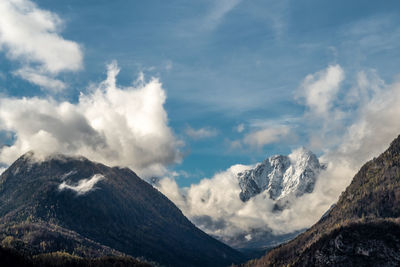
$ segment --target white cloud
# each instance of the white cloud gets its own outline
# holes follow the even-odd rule
[[[285,125],[281,125],[283,126],[279,126],[257,130],[249,133],[243,138],[243,143],[252,147],[262,148],[264,146],[268,144],[274,143],[278,141],[281,141],[282,139],[290,134],[290,127]]]
[[[196,225],[210,233],[220,236],[226,236],[239,231],[241,227],[246,227],[246,216],[237,215],[246,204],[239,199],[240,188],[237,181],[236,173],[249,168],[249,166],[241,165],[236,165],[223,172],[217,173],[212,179],[204,179],[198,184],[193,184],[187,189],[180,189],[174,180],[167,178],[160,181],[159,187],[160,191],[173,201]],[[218,222],[223,222],[219,227]]]
[[[100,181],[105,179],[104,175],[99,174],[95,174],[89,179],[82,179],[75,185],[70,185],[65,182],[65,181],[61,183],[58,187],[60,191],[67,189],[74,191],[79,195],[82,195],[87,193],[97,188],[93,187]]]
[[[342,68],[338,65],[333,65],[335,66],[330,66],[325,70],[320,71],[314,74],[309,74],[304,80],[298,93],[299,98],[304,99],[305,103],[309,108],[315,115],[325,116],[333,106],[335,100],[340,87],[341,82],[344,80],[344,72]]]
[[[188,126],[187,127],[185,130],[186,135],[193,139],[202,139],[216,136],[218,133],[216,129],[208,128],[208,127],[196,129],[191,128],[193,127]]]
[[[185,191],[179,187],[173,178],[164,178],[159,181],[159,183],[155,186],[163,193],[181,209],[186,214],[188,214],[187,206],[185,196],[181,193]]]
[[[296,118],[292,118],[287,117],[274,120],[259,120],[261,119],[250,120],[248,123],[248,129],[246,133],[241,139],[234,140],[229,143],[231,149],[242,149],[246,147],[253,149],[260,149],[267,145],[279,142],[284,142],[296,140],[297,138],[292,128],[298,123]],[[238,133],[242,133],[245,129],[245,124],[240,124],[235,128]]]
[[[297,92],[296,96],[298,101],[308,108],[302,119],[304,124],[303,126],[308,133],[310,141],[309,147],[313,150],[318,151],[322,150],[327,151],[336,146],[340,140],[343,134],[345,125],[346,109],[342,109],[347,105],[347,100],[341,96],[341,86],[345,76],[344,70],[338,65],[330,66],[315,73],[306,76]]]
[[[19,61],[26,68],[30,68],[29,75],[23,70],[19,75],[23,78],[42,87],[54,89],[55,83],[62,83],[54,80],[54,76],[63,71],[76,71],[82,68],[82,52],[78,44],[72,41],[63,39],[60,35],[62,27],[62,20],[54,13],[41,9],[35,4],[28,0],[4,0],[0,2],[0,44],[0,49],[5,51],[8,58]],[[43,77],[48,75],[47,79]]]
[[[357,75],[355,85],[349,90],[344,87],[332,89],[335,93],[320,101],[324,104],[322,108],[312,108],[309,113],[304,116],[306,123],[315,125],[308,133],[310,144],[318,143],[323,152],[320,160],[328,164],[327,170],[321,174],[313,193],[302,198],[288,211],[295,218],[306,217],[310,218],[309,225],[317,220],[330,205],[336,201],[340,194],[348,185],[353,177],[362,165],[385,150],[393,139],[400,134],[400,122],[397,117],[400,112],[400,84],[386,85],[374,70],[360,71]],[[341,104],[334,106],[332,99],[337,95],[343,95],[338,100]],[[316,83],[323,83],[327,75],[320,75]],[[339,75],[341,67],[337,66],[336,77],[344,77],[344,73]],[[332,84],[340,84],[340,79],[332,79]],[[315,120],[315,116],[325,115],[323,119]],[[318,72],[327,74],[331,66],[327,70]],[[304,104],[311,103],[306,100]]]
[[[335,132],[336,138],[336,146],[327,149],[320,159],[328,164],[328,169],[320,175],[319,179],[312,195],[306,195],[296,203],[288,212],[292,213],[293,218],[298,218],[305,217],[309,218],[308,226],[317,221],[324,211],[337,200],[340,194],[349,184],[356,173],[361,167],[365,163],[381,153],[389,146],[390,142],[400,134],[400,122],[397,115],[400,114],[400,84],[396,83],[389,86],[385,85],[382,80],[378,77],[374,71],[368,72],[360,72],[357,76],[357,82],[356,89],[359,93],[357,97],[358,101],[353,100],[351,105],[354,109],[341,119],[344,121],[351,121],[347,124],[342,122],[341,135],[339,130]],[[324,143],[330,143],[331,138],[329,135],[321,140]],[[318,134],[318,132],[310,137],[312,138]]]
[[[30,68],[23,68],[14,72],[14,74],[28,81],[41,87],[46,88],[54,92],[59,92],[66,88],[66,84],[60,80],[54,79],[46,75],[44,75],[40,73],[39,74],[37,70]]]
[[[0,168],[0,175],[8,168],[1,167]]]
[[[119,71],[118,66],[114,63],[109,65],[107,79],[103,82],[91,88],[91,93],[80,95],[78,103],[58,102],[51,98],[0,98],[0,131],[6,131],[15,133],[15,142],[10,146],[0,148],[0,163],[10,164],[22,154],[30,150],[34,150],[36,155],[47,155],[53,153],[60,153],[72,155],[81,155],[93,160],[110,165],[128,166],[141,175],[160,175],[164,173],[168,164],[180,162],[181,156],[178,148],[183,144],[176,139],[168,125],[168,118],[163,106],[166,96],[161,84],[158,79],[153,78],[147,83],[137,83],[137,87],[119,87],[116,83],[116,77]]]
[[[398,119],[398,114],[400,114],[400,84],[396,83],[388,86],[383,83],[383,81],[372,72],[366,76],[366,73],[360,73],[358,83],[360,94],[357,110],[355,112],[356,118],[348,127],[337,150],[327,154],[327,157],[333,157],[344,158],[353,165],[357,166],[374,156],[383,151],[400,132],[400,123]],[[362,78],[360,84],[360,76]]]

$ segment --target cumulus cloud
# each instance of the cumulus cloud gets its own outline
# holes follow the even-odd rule
[[[14,143],[9,146],[5,146],[0,149],[0,163],[10,164],[22,154],[30,150],[35,151],[35,155],[41,155],[45,156],[54,153],[59,153],[71,155],[81,155],[93,160],[109,165],[117,165],[129,167],[143,176],[154,175],[162,175],[166,170],[167,165],[179,162],[181,158],[179,148],[182,144],[174,135],[168,124],[168,118],[163,106],[166,96],[161,84],[158,79],[153,78],[147,84],[143,80],[137,81],[135,86],[129,87],[120,87],[115,83],[119,70],[116,63],[112,63],[108,67],[107,79],[99,84],[92,87],[89,94],[81,94],[77,103],[59,102],[51,98],[0,98],[0,131],[14,132]]]
[[[341,82],[344,80],[344,72],[342,68],[338,65],[333,65],[335,66],[330,66],[326,69],[318,72],[314,74],[309,74],[304,80],[298,92],[298,97],[308,106],[312,113],[318,115],[325,116],[332,107],[335,99],[339,90]]]
[[[288,139],[288,137],[294,137],[294,133],[289,125],[284,125],[278,124],[276,125],[273,124],[269,125],[252,125],[250,130],[243,138],[231,141],[230,142],[230,149],[241,149],[245,147],[249,147],[253,149],[260,149],[269,144],[280,142]],[[244,126],[245,125],[241,124],[237,127],[237,131],[240,133],[244,131]]]
[[[308,134],[311,141],[309,147],[313,150],[329,150],[336,146],[341,141],[341,137],[345,126],[346,109],[344,108],[347,100],[341,98],[343,88],[341,86],[345,76],[344,71],[340,65],[331,65],[326,68],[315,73],[307,75],[296,92],[296,97],[300,104],[308,108],[302,119],[305,126],[308,130]]]
[[[187,135],[191,138],[196,140],[199,139],[207,138],[216,136],[218,133],[216,129],[205,127],[206,128],[193,129],[192,127],[188,126],[187,127],[185,130],[186,135]]]
[[[240,188],[237,181],[236,175],[237,173],[249,168],[249,166],[241,165],[234,165],[227,170],[216,174],[212,179],[204,179],[198,184],[192,184],[188,189],[180,189],[173,179],[167,178],[160,181],[159,187],[160,191],[173,201],[196,225],[210,233],[219,236],[227,236],[228,232],[232,232],[236,233],[239,227],[234,227],[235,224],[239,224],[245,227],[247,221],[237,215],[246,203],[243,203],[239,198]]]
[[[7,169],[3,167],[2,167],[0,167],[0,175]]]
[[[268,144],[270,144],[281,140],[288,135],[289,135],[290,131],[290,127],[288,126],[283,125],[281,126],[280,126],[269,128],[262,129],[251,132],[246,135],[243,139],[243,143],[252,147],[255,147],[260,148]]]
[[[336,131],[336,145],[325,150],[321,157],[321,161],[327,163],[327,170],[320,175],[313,193],[302,197],[287,212],[294,218],[308,217],[309,221],[302,224],[308,226],[317,220],[338,198],[340,194],[349,184],[356,173],[365,163],[381,153],[389,146],[390,142],[400,134],[400,122],[397,118],[400,113],[400,83],[387,85],[382,81],[373,69],[369,71],[362,71],[357,74],[355,86],[346,94],[346,88],[341,88],[344,96],[343,103],[347,101],[350,106],[345,106],[342,112],[341,131]],[[325,136],[321,142],[329,144],[331,137],[318,131],[310,136],[311,144],[316,135]],[[328,116],[332,116],[337,110],[332,110]],[[322,127],[320,131],[325,131]],[[350,94],[352,98],[348,99]]]
[[[395,83],[391,85],[387,85],[377,76],[375,72],[368,73],[363,72],[358,73],[358,82],[357,87],[359,91],[359,101],[357,107],[350,113],[355,113],[356,117],[346,128],[347,129],[338,148],[325,154],[325,158],[338,158],[344,159],[352,165],[357,166],[381,152],[386,148],[395,137],[400,134],[400,123],[397,118],[400,113],[400,83]]]
[[[364,163],[383,152],[389,145],[392,140],[400,134],[400,122],[398,118],[400,111],[400,83],[386,85],[374,70],[362,71],[358,73],[353,87],[349,89],[340,85],[344,75],[344,70],[339,66],[334,66],[321,71],[306,78],[307,82],[313,90],[306,90],[303,99],[303,104],[311,108],[303,116],[303,122],[307,125],[307,121],[323,114],[325,119],[312,121],[319,127],[310,129],[308,133],[311,144],[318,134],[322,143],[329,144],[327,149],[322,149],[320,161],[327,164],[327,169],[320,174],[314,189],[313,193],[304,195],[292,202],[290,206],[282,211],[274,211],[273,207],[274,203],[267,194],[260,194],[246,202],[241,202],[239,196],[240,190],[237,179],[236,173],[251,166],[236,165],[223,172],[217,173],[211,178],[206,178],[186,189],[179,189],[173,179],[160,183],[160,190],[175,202],[194,223],[207,232],[228,241],[235,236],[252,233],[256,230],[261,231],[271,231],[276,234],[285,234],[309,227],[321,217],[338,198],[340,194],[350,182],[355,174]],[[342,114],[339,118],[338,129],[324,127],[338,111]],[[329,92],[328,96],[321,96],[320,92],[325,91],[320,88],[313,88],[317,83]],[[334,131],[335,137],[335,145],[331,146],[331,135],[325,132]],[[335,105],[331,102],[337,98],[341,105]],[[321,105],[314,101],[315,96],[321,100]]]
[[[9,59],[19,61],[24,67],[15,73],[25,79],[44,88],[49,88],[54,90],[55,86],[59,90],[58,86],[65,87],[62,83],[54,78],[58,73],[65,71],[76,71],[82,68],[82,51],[78,44],[70,40],[66,40],[60,35],[63,25],[62,20],[54,13],[41,9],[35,4],[28,0],[4,0],[0,2],[0,35],[0,50],[6,51],[6,55]]]
[[[102,175],[100,174],[96,174],[91,177],[92,178],[86,179],[82,179],[75,185],[70,185],[65,181],[60,184],[58,188],[61,191],[66,189],[74,191],[78,195],[82,195],[96,189],[95,186],[98,182],[105,179],[106,178]]]
[[[241,149],[245,148],[256,149],[261,149],[265,146],[271,144],[281,142],[292,142],[298,138],[293,130],[294,125],[297,123],[295,119],[291,118],[281,118],[276,120],[259,120],[261,119],[250,120],[247,125],[247,127],[242,123],[236,126],[234,130],[239,133],[243,133],[243,136],[239,139],[229,141],[230,149]]]
[[[66,84],[65,83],[61,81],[40,73],[36,70],[31,68],[23,68],[14,72],[14,74],[26,80],[43,88],[46,88],[54,92],[59,92],[66,88]]]
[[[325,110],[325,119],[315,121],[312,117],[320,114],[319,109],[310,110],[311,114],[307,114],[304,118],[305,121],[310,120],[315,124],[319,126],[319,130],[313,129],[314,134],[309,133],[310,143],[315,143],[314,139],[318,138],[320,143],[331,144],[332,131],[334,135],[334,146],[328,146],[324,151],[322,158],[329,162],[346,162],[357,169],[364,162],[383,151],[400,132],[400,123],[396,118],[400,112],[400,87],[398,82],[388,85],[380,78],[376,71],[372,69],[358,72],[353,86],[349,88],[340,87],[335,94],[340,93],[341,98],[337,98],[340,104],[333,107],[333,102],[327,104],[332,107]],[[327,69],[318,73],[329,73],[330,66]],[[336,128],[325,126],[334,124]],[[324,75],[319,78],[325,81]],[[308,106],[308,100],[303,103]],[[306,95],[306,99],[311,96]],[[318,80],[317,83],[322,82]]]

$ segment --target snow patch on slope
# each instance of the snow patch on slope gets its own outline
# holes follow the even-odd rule
[[[65,182],[65,181],[60,184],[58,188],[61,191],[67,189],[71,190],[75,192],[79,195],[82,195],[87,193],[90,191],[94,190],[95,188],[96,183],[106,178],[103,175],[99,174],[95,174],[89,179],[83,179],[79,181],[76,185],[70,185]]]

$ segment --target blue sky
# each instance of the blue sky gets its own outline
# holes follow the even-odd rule
[[[168,124],[176,137],[185,143],[180,148],[184,156],[181,163],[167,165],[169,169],[188,173],[177,178],[178,185],[187,186],[237,163],[254,164],[273,154],[288,154],[293,149],[300,146],[310,147],[320,156],[326,148],[310,146],[310,130],[321,127],[321,123],[310,123],[305,117],[309,108],[297,95],[302,83],[307,75],[316,73],[334,65],[340,65],[346,77],[341,83],[341,91],[334,106],[341,106],[341,99],[354,84],[359,71],[374,72],[388,85],[398,80],[400,35],[400,4],[396,1],[247,1],[234,0],[228,1],[106,1],[36,0],[37,8],[57,14],[63,22],[59,34],[66,40],[73,41],[80,46],[83,56],[81,68],[57,73],[57,78],[67,84],[66,89],[56,93],[45,90],[13,73],[25,64],[27,60],[11,58],[6,47],[0,50],[0,94],[4,97],[49,97],[76,103],[80,92],[87,92],[89,84],[99,83],[107,77],[106,66],[115,60],[120,68],[118,84],[128,87],[142,71],[147,82],[153,77],[158,77],[167,95],[167,99],[164,106],[169,120]],[[250,142],[245,143],[245,136],[259,130],[279,127],[290,127],[290,133],[278,134],[277,138],[254,145]],[[5,145],[13,142],[13,135],[7,135],[4,130],[0,138]],[[343,109],[351,110],[353,105],[348,105]]]

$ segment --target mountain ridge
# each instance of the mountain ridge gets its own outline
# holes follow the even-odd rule
[[[143,256],[150,260],[173,266],[223,266],[242,261],[243,255],[209,236],[194,226],[170,200],[127,168],[115,167],[111,168],[99,163],[92,162],[82,157],[71,157],[63,155],[57,155],[41,160],[34,159],[34,154],[31,152],[22,156],[9,167],[0,177],[0,212],[2,227],[10,227],[25,223],[43,225],[44,222],[73,231],[84,237],[128,255],[137,257]],[[97,174],[105,177],[98,180],[80,195],[78,189],[80,184],[90,182]],[[52,252],[56,246],[49,240],[47,249],[41,248],[41,252]],[[29,232],[21,237],[13,236],[29,247],[29,243],[25,244],[29,236]],[[76,246],[70,248],[70,253],[81,253]],[[70,186],[62,188],[62,184]],[[7,237],[3,233],[2,240]],[[2,228],[0,232],[7,232]]]

